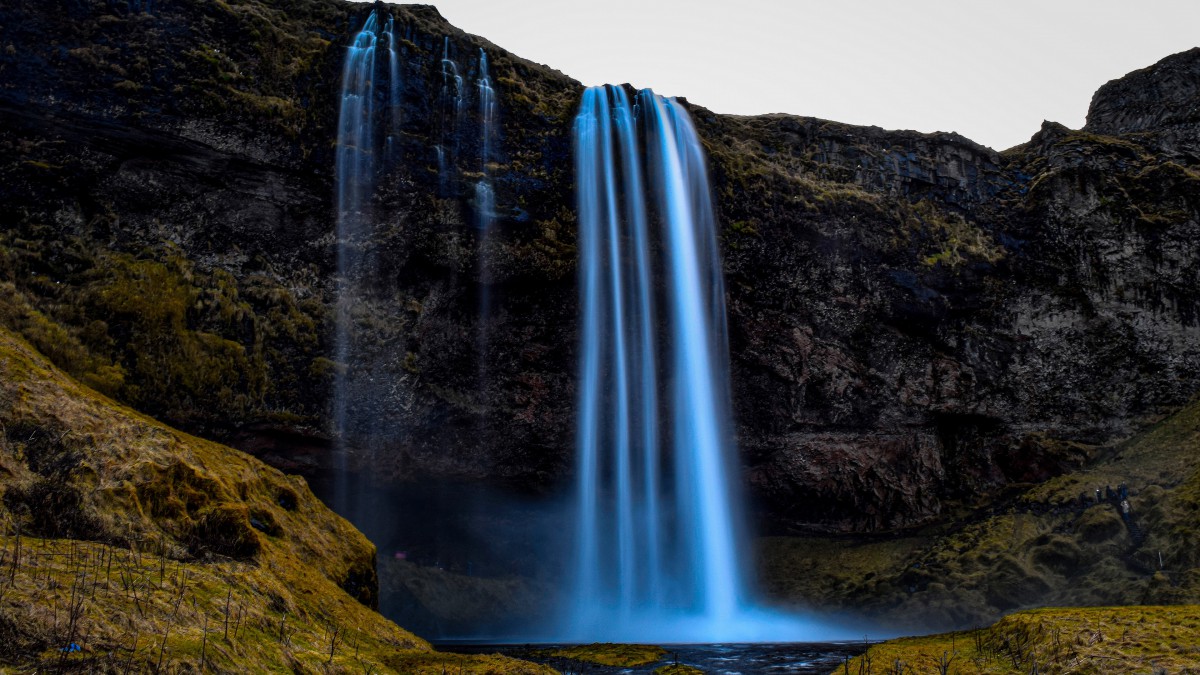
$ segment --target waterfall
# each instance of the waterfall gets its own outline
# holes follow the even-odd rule
[[[368,217],[364,211],[374,172],[373,126],[374,111],[373,80],[374,79],[377,17],[373,11],[348,48],[343,69],[341,102],[339,116],[336,158],[337,210],[339,233],[349,232]]]
[[[489,166],[493,159],[492,148],[497,112],[496,95],[491,83],[486,52],[480,47],[476,87],[478,95],[479,153],[479,163],[480,179],[475,183],[474,204],[478,234],[478,247],[479,311],[476,347],[478,389],[486,409],[489,377],[489,332],[492,310],[490,254],[490,244],[495,215],[495,197]],[[480,424],[481,430],[486,429],[486,421],[481,415]]]
[[[377,17],[372,11],[347,50],[343,70],[335,162],[338,295],[335,324],[335,361],[349,365],[351,358],[350,316],[355,298],[352,278],[361,260],[361,241],[368,233],[371,220],[370,201],[375,171],[374,135],[374,82]],[[343,514],[350,514],[352,495],[347,447],[343,444],[335,454],[337,465],[333,498],[334,508]],[[347,433],[351,386],[346,372],[336,375],[334,384],[333,425],[335,438],[344,438]]]
[[[388,101],[390,125],[386,143],[388,159],[393,159],[396,151],[395,145],[399,140],[401,124],[401,84],[398,47],[395,32],[395,24],[394,17],[389,17],[384,31],[387,37],[388,49],[389,82]]]
[[[483,230],[488,230],[494,218],[494,194],[489,173],[489,164],[492,159],[491,152],[497,104],[494,90],[491,84],[486,53],[480,48],[479,67],[477,84],[479,104],[480,146],[480,170],[482,177],[476,184],[476,209],[478,216],[478,226]]]
[[[758,607],[750,591],[732,425],[726,321],[720,253],[703,148],[688,113],[680,104],[643,89],[633,105],[623,88],[606,86],[586,89],[575,125],[582,314],[577,449],[576,565],[571,612],[572,637],[586,640],[711,641],[801,639],[807,634],[803,623]]]
[[[439,143],[435,149],[438,158],[440,187],[443,197],[448,194],[450,179],[450,165],[457,161],[459,152],[459,130],[464,112],[464,89],[463,78],[459,73],[458,65],[451,55],[451,44],[448,36],[444,36],[441,64],[442,85],[439,95],[441,125]]]
[[[337,289],[333,358],[340,366],[334,374],[331,433],[335,441],[332,507],[346,517],[360,524],[364,489],[355,482],[365,458],[354,461],[354,438],[375,423],[370,414],[363,411],[364,403],[378,396],[382,384],[372,377],[380,360],[388,356],[364,347],[355,328],[354,316],[362,310],[379,281],[379,267],[373,244],[378,220],[372,206],[378,185],[392,175],[399,150],[401,115],[401,71],[395,19],[372,10],[347,48],[344,59],[335,153],[335,182]]]

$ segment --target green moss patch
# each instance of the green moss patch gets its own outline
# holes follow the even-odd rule
[[[694,667],[682,664],[670,664],[656,669],[654,672],[655,675],[704,675],[704,671]]]
[[[39,230],[30,233],[31,239],[18,239],[14,233],[0,234],[0,325],[19,333],[58,366],[91,387],[154,416],[196,431],[235,426],[253,419],[303,425],[322,413],[318,395],[330,384],[333,368],[316,366],[323,352],[324,308],[318,303],[302,304],[286,289],[264,275],[249,275],[239,281],[223,269],[201,270],[171,247],[137,256],[111,251],[96,252],[80,240],[44,241]],[[298,400],[297,392],[314,392],[312,401]]]
[[[776,537],[761,541],[761,568],[769,593],[805,609],[834,610],[870,616],[896,628],[911,630],[914,620],[932,629],[987,623],[1010,611],[1040,606],[1199,603],[1200,595],[1200,403],[1193,403],[1126,442],[1098,451],[1089,465],[1024,490],[982,514],[963,514],[944,525],[902,537],[868,539]],[[1115,498],[1095,503],[1095,491],[1129,485],[1131,512],[1126,521]]]
[[[550,656],[564,658],[606,666],[629,667],[647,665],[657,662],[666,654],[666,650],[658,646],[631,644],[595,643],[593,644],[575,646],[551,652]]]
[[[1146,606],[1041,609],[1010,615],[990,627],[931,636],[896,639],[878,644],[833,673],[852,672],[918,672],[974,674],[1085,673],[1190,672],[1200,660],[1200,605],[1170,607]]]

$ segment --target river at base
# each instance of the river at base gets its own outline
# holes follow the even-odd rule
[[[697,668],[707,675],[735,675],[828,674],[843,664],[845,660],[862,654],[869,645],[865,643],[800,643],[708,644],[664,645],[668,652],[659,662],[637,667],[619,667],[595,665],[552,656],[548,653],[572,645],[501,645],[466,642],[435,643],[435,649],[446,652],[472,654],[487,654],[498,653],[551,666],[565,675],[593,675],[648,674],[659,668],[676,662]]]

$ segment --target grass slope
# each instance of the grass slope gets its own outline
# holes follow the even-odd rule
[[[0,516],[5,534],[0,554],[0,662],[30,671],[59,666],[91,671],[222,672],[402,672],[549,673],[547,668],[497,656],[466,657],[434,653],[427,643],[384,619],[369,606],[376,601],[374,546],[345,521],[321,505],[301,479],[288,476],[232,449],[175,431],[95,393],[56,369],[21,339],[0,328]]]
[[[872,646],[865,654],[847,662],[833,673],[956,673],[962,675],[1026,675],[1030,673],[1200,673],[1200,605],[1156,606],[1039,609],[1013,614],[987,628],[929,636],[898,639]]]

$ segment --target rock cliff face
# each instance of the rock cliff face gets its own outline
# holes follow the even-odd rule
[[[581,85],[450,26],[429,6],[349,5],[329,0],[134,3],[16,0],[0,10],[0,318],[84,382],[188,430],[235,443],[319,481],[327,465],[331,380],[340,371],[371,395],[360,398],[349,439],[381,483],[450,478],[551,492],[568,484],[572,466],[577,294],[571,125]],[[730,117],[691,108],[708,149],[723,232],[737,424],[746,475],[764,522],[776,530],[875,531],[919,525],[1007,486],[1051,476],[1187,400],[1200,386],[1200,175],[1196,113],[1200,51],[1191,50],[1100,89],[1083,132],[1047,123],[1027,144],[999,153],[955,135],[887,131],[790,116]],[[401,48],[403,120],[396,151],[377,183],[371,290],[353,308],[360,363],[336,363],[332,347],[335,280],[333,145],[342,52],[371,9],[392,13],[407,32]],[[474,180],[479,169],[477,114],[468,112],[450,128],[441,113],[444,57],[471,83],[479,48],[488,51],[501,122],[493,165],[498,221],[487,238],[475,227]],[[458,150],[442,173],[435,150],[449,129]]]
[[[1193,49],[1167,57],[1155,65],[1129,74],[1122,78],[1109,82],[1096,92],[1090,106],[1085,130],[1105,135],[1131,135],[1149,142],[1151,147],[1162,153],[1181,156],[1194,164],[1200,141],[1200,48]]]
[[[718,201],[731,231],[726,242],[738,412],[751,479],[774,512],[795,525],[857,530],[899,527],[937,514],[951,503],[1007,483],[1040,480],[1086,458],[1091,446],[1121,437],[1156,412],[1178,405],[1195,389],[1198,364],[1194,259],[1198,186],[1194,165],[1121,138],[1096,136],[1048,124],[1027,144],[996,156],[977,151],[972,173],[938,165],[938,152],[916,146],[925,166],[893,179],[909,197],[808,178],[824,169],[803,165],[813,144],[776,147],[759,135],[758,159],[769,171],[742,172],[719,145],[713,149],[714,170],[726,186]],[[736,121],[717,121],[716,139],[737,138]],[[933,190],[933,196],[913,199],[917,190]]]

